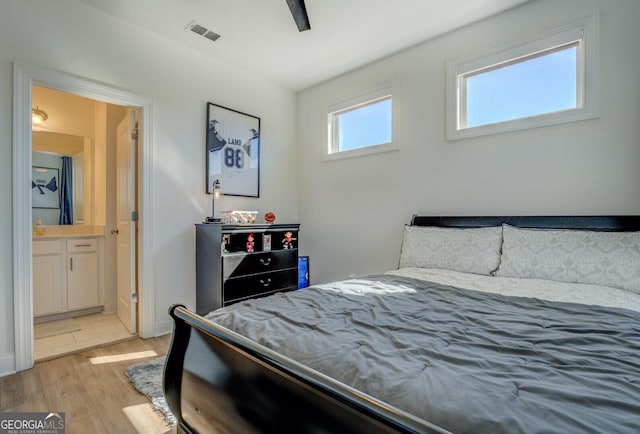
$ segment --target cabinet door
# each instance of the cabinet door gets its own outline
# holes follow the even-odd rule
[[[97,253],[77,253],[68,255],[67,286],[67,302],[69,310],[78,309],[95,306],[99,304],[98,265],[98,257]]]
[[[62,297],[62,262],[60,254],[54,255],[38,255],[33,257],[33,307],[35,316],[59,312],[63,310]]]

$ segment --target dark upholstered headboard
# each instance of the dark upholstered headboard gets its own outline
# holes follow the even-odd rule
[[[512,226],[524,228],[567,229],[579,229],[601,231],[640,231],[640,216],[539,216],[426,216],[414,215],[411,220],[411,225],[420,226],[433,226],[457,228],[466,228],[499,226],[504,223]]]

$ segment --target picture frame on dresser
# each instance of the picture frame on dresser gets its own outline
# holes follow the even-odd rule
[[[222,194],[232,196],[259,197],[260,189],[260,118],[246,113],[208,102],[207,107],[206,146],[206,194],[212,194],[214,182],[219,181]]]

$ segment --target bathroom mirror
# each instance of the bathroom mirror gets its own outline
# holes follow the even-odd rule
[[[32,166],[56,169],[62,174],[62,156],[68,156],[72,158],[72,192],[73,224],[92,224],[93,218],[91,214],[91,174],[93,153],[92,142],[90,138],[46,131],[32,131]],[[37,203],[34,202],[32,211],[34,223],[39,218],[44,225],[59,225],[60,209],[37,207]]]

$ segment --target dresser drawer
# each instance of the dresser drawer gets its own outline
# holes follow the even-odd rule
[[[253,254],[223,256],[223,281],[235,277],[272,271],[297,267],[297,250],[283,250],[281,251],[276,251]]]
[[[240,299],[251,297],[288,288],[297,290],[298,274],[297,268],[284,270],[236,278],[232,278],[224,282],[223,287],[223,296],[225,303]]]

